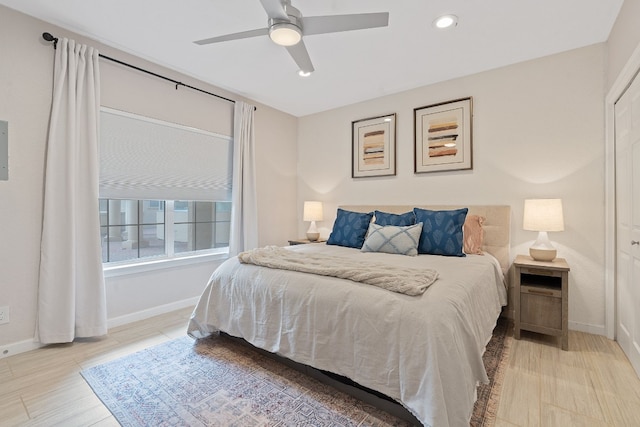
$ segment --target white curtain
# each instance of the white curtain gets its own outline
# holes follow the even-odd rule
[[[105,290],[101,256],[100,226],[98,204],[98,141],[100,96],[99,83],[98,51],[62,37],[58,42],[55,55],[54,88],[46,155],[45,185],[36,335],[36,339],[45,344],[71,342],[76,337],[105,336],[107,328]]]
[[[254,120],[254,106],[237,100],[235,104],[234,117],[233,179],[232,184],[232,208],[231,229],[229,249],[231,256],[236,255],[240,252],[258,247],[258,228],[255,165]]]

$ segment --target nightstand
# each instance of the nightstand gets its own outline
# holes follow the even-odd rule
[[[311,241],[307,239],[296,239],[294,240],[288,240],[290,246],[291,245],[297,245],[315,243],[325,243],[326,241],[327,240],[319,239],[315,241]]]
[[[514,262],[515,271],[514,296],[514,312],[515,322],[514,337],[520,340],[520,331],[525,330],[555,336],[561,336],[562,350],[568,350],[568,275],[570,269],[565,259],[557,258],[551,262],[541,262],[524,255],[518,255]]]

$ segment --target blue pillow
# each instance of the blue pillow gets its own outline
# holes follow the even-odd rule
[[[365,213],[361,213],[349,211],[338,208],[337,213],[337,217],[334,223],[332,231],[327,242],[328,245],[335,245],[355,248],[360,249],[364,242],[369,225],[373,216],[373,212]]]
[[[376,210],[375,213],[375,224],[382,226],[407,226],[416,224],[416,218],[414,212],[410,211],[402,214],[398,214],[388,213]]]
[[[416,222],[422,222],[423,226],[418,247],[418,253],[423,254],[427,254],[464,257],[463,246],[463,227],[468,210],[468,208],[464,208],[453,210],[444,210],[436,211],[414,208],[414,212],[416,217]]]

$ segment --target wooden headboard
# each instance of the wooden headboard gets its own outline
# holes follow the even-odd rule
[[[358,212],[372,212],[376,210],[392,213],[402,213],[410,211],[415,207],[433,210],[443,210],[458,209],[466,206],[469,210],[468,214],[474,214],[479,215],[485,218],[483,228],[485,232],[483,250],[493,255],[499,262],[506,276],[510,263],[510,227],[511,213],[510,206],[502,205],[429,205],[345,205],[340,207],[343,209]]]

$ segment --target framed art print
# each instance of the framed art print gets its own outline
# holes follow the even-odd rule
[[[352,178],[396,175],[396,150],[395,131],[396,115],[394,114],[359,120],[352,122]]]
[[[418,173],[455,170],[472,169],[472,98],[470,97],[422,107],[414,109],[414,155],[415,161],[414,172]]]

